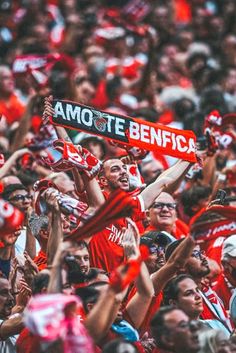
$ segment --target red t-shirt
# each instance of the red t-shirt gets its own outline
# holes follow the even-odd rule
[[[113,223],[108,226],[103,230],[93,236],[89,244],[90,257],[91,267],[101,268],[108,272],[110,272],[114,269],[118,267],[123,261],[124,254],[122,245],[122,236],[123,238],[122,228],[126,226],[126,220],[127,219],[123,218]],[[145,211],[144,203],[142,198],[139,194],[138,196],[133,197],[135,208],[134,206],[132,217],[133,221],[138,221],[144,217]]]
[[[171,236],[172,235],[177,239],[179,239],[185,237],[189,234],[189,229],[188,225],[185,224],[182,220],[178,219],[175,222],[175,230],[171,232]],[[161,231],[154,226],[150,225],[149,225],[145,230],[145,232],[152,231]]]

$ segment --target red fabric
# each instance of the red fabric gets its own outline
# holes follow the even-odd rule
[[[123,247],[121,246],[122,236],[122,228],[126,226],[126,222],[125,218],[122,218],[109,225],[104,229],[93,236],[89,244],[91,266],[94,267],[101,268],[109,272],[118,267],[123,261],[124,254],[123,251]],[[132,212],[132,219],[137,220],[142,216],[142,212],[140,202],[138,198],[134,197],[133,200],[136,205]]]
[[[24,328],[21,332],[16,342],[16,347],[17,353],[40,353],[40,349],[39,342],[38,338],[31,334],[28,328]]]
[[[108,99],[106,91],[106,80],[100,80],[100,81],[98,85],[96,90],[95,97],[92,99],[91,104],[93,106],[99,109],[105,109],[108,105]]]
[[[43,269],[47,268],[47,257],[45,253],[41,250],[40,251],[36,257],[34,259],[35,264],[38,266],[39,271],[43,270]]]
[[[150,329],[150,323],[154,315],[157,311],[160,308],[163,297],[162,292],[153,297],[146,315],[139,329],[140,338],[141,337],[142,337],[144,333],[149,332],[147,333],[151,334]],[[125,303],[125,307],[127,304],[132,298],[135,295],[136,291],[136,287],[132,287],[128,295],[127,301]],[[130,322],[132,324],[128,318],[125,319]]]
[[[182,220],[178,219],[177,219],[175,223],[175,229],[170,233],[177,239],[179,239],[185,237],[189,234],[189,229],[188,225],[185,224]],[[155,227],[151,225],[149,225],[145,230],[145,232],[152,231],[160,231],[160,229],[158,229]]]
[[[225,280],[225,278],[223,274],[221,274],[216,284],[213,288],[213,289],[217,294],[223,302],[226,310],[229,310],[229,301],[232,295],[231,291],[228,286]]]
[[[4,115],[6,118],[8,124],[11,125],[13,122],[18,121],[21,119],[23,114],[25,110],[25,108],[21,102],[19,100],[13,93],[8,100],[6,100],[0,99],[0,115]]]
[[[188,0],[174,0],[175,14],[175,21],[178,23],[190,23],[192,19],[192,16],[191,7]]]

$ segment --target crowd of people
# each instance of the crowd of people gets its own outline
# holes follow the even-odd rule
[[[236,2],[232,0],[65,0],[1,0],[0,6],[0,353],[9,353],[227,353],[236,353],[236,81]],[[192,130],[196,137],[196,163],[162,153],[158,150],[150,151],[102,137],[102,123],[97,120],[98,134],[91,134],[53,123],[54,99],[75,102],[112,115],[129,117],[181,131]]]

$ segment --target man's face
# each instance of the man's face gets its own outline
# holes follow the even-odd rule
[[[26,212],[31,205],[32,201],[32,197],[26,190],[22,189],[23,190],[16,190],[13,192],[11,194],[9,198],[9,202],[19,209],[23,212]]]
[[[179,291],[177,303],[178,307],[184,311],[190,318],[191,319],[197,319],[199,315],[203,310],[203,305],[202,298],[199,292],[199,289],[197,285],[193,280],[189,278],[184,278],[178,285]]]
[[[113,159],[106,161],[104,164],[104,174],[106,181],[107,185],[111,190],[111,191],[119,188],[125,191],[129,191],[129,176],[127,172],[127,167],[121,160],[117,159]]]
[[[82,273],[87,275],[89,272],[90,268],[90,264],[89,253],[86,247],[83,247],[81,246],[73,252],[73,256],[75,257],[76,261],[79,265]]]
[[[0,76],[0,87],[1,85],[0,91],[4,94],[8,94],[6,95],[13,93],[15,85],[14,86],[14,81],[12,73],[10,69],[6,68],[5,68],[1,71]]]
[[[14,304],[14,300],[12,295],[10,291],[10,285],[8,280],[3,278],[0,278],[0,318],[5,319],[10,316],[12,308],[13,308]]]
[[[175,222],[177,217],[176,212],[176,204],[173,198],[170,194],[165,193],[161,193],[155,201],[153,205],[151,207],[149,211],[150,219],[150,225],[161,231],[166,231],[171,232],[175,226]]]
[[[196,324],[190,322],[188,316],[181,310],[176,309],[169,313],[165,315],[165,325],[168,331],[168,337],[166,337],[167,343],[171,351],[178,353],[194,353],[199,351],[200,347],[198,336],[198,328]]]
[[[165,263],[165,250],[163,247],[153,244],[153,247],[149,248],[150,254],[148,258],[145,262],[149,271],[150,274],[155,272],[161,268]]]
[[[210,270],[208,262],[206,257],[201,251],[199,246],[196,246],[193,251],[191,256],[188,261],[186,265],[186,268],[188,272],[194,279],[197,278],[197,279],[200,278],[207,276],[210,272]]]
[[[78,100],[79,101],[84,104],[89,104],[94,97],[95,93],[95,89],[93,85],[88,81],[84,80],[86,81],[84,81],[75,87],[75,93]]]
[[[235,287],[236,287],[236,257],[230,257],[226,260],[228,261],[222,261],[222,263],[224,270],[224,274],[230,283]]]

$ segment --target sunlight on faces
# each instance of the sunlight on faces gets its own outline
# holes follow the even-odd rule
[[[203,253],[201,253],[199,245],[197,245],[194,249],[191,256],[188,261],[186,265],[188,272],[191,275],[195,278],[196,277],[198,278],[207,276],[210,272],[210,270],[207,258],[206,257]]]
[[[175,304],[181,309],[192,319],[196,319],[203,310],[203,303],[202,298],[199,292],[199,288],[193,280],[189,278],[185,278],[180,282],[178,284],[179,291],[178,298],[177,302]]]
[[[121,160],[117,159],[112,159],[104,162],[104,177],[102,177],[104,180],[104,186],[108,187],[112,190],[118,189],[119,188],[125,191],[129,191],[129,176],[127,172],[127,167]]]
[[[156,198],[154,205],[149,209],[150,224],[158,229],[158,230],[163,231],[168,231],[173,230],[174,225],[175,227],[175,222],[177,218],[176,210],[174,209],[169,209],[169,208],[165,206],[161,209],[157,208],[154,207],[155,203],[171,203],[175,204],[175,201],[171,195],[167,193],[163,192]]]

